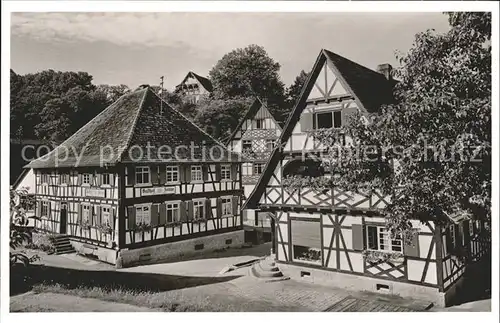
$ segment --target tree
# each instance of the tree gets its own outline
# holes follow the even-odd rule
[[[272,59],[267,53],[263,47],[256,45],[250,45],[244,48],[239,48],[224,55],[216,64],[209,73],[210,78],[214,88],[212,95],[217,100],[229,99],[241,97],[246,98],[253,98],[258,97],[267,103],[268,107],[276,118],[280,119],[288,113],[288,107],[286,106],[284,85],[279,76],[280,64]]]
[[[290,111],[292,109],[295,104],[295,103],[299,97],[302,90],[303,86],[307,80],[309,73],[306,73],[303,69],[295,79],[292,85],[288,88],[286,93],[287,99],[287,103],[290,107]]]
[[[243,98],[222,99],[214,99],[203,101],[200,104],[199,110],[193,121],[209,134],[218,140],[225,141],[235,129],[249,106],[252,102],[252,100],[248,98]]]
[[[410,219],[417,218],[424,222],[430,220],[447,225],[452,217],[491,219],[491,53],[490,38],[491,14],[478,12],[470,13],[448,13],[451,28],[448,33],[438,34],[431,30],[416,35],[415,41],[408,53],[399,57],[401,65],[396,75],[399,80],[395,93],[398,104],[384,107],[381,113],[371,116],[369,123],[363,123],[355,116],[343,130],[353,139],[353,145],[342,147],[336,144],[340,130],[321,131],[317,136],[330,149],[323,165],[337,175],[331,179],[292,179],[290,184],[300,186],[303,182],[324,187],[337,186],[356,191],[368,191],[379,190],[392,196],[391,202],[385,210],[387,225],[392,234],[409,234],[412,230]]]
[[[112,103],[114,102],[123,95],[130,92],[130,88],[123,84],[117,85],[99,84],[101,85],[97,85],[96,90],[103,93],[108,101],[108,102]]]

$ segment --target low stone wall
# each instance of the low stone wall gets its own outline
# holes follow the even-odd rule
[[[128,267],[136,265],[153,263],[161,261],[169,261],[178,260],[203,253],[207,253],[226,248],[232,248],[241,247],[244,243],[244,230],[239,230],[231,232],[213,235],[197,238],[162,244],[142,248],[132,249],[123,249],[119,251],[118,258],[116,264],[117,268],[124,267]]]
[[[100,247],[84,243],[80,241],[71,240],[70,237],[70,242],[77,253],[86,257],[95,258],[101,261],[111,264],[115,265],[117,257],[117,251],[113,249],[104,247]]]
[[[293,279],[305,281],[326,286],[341,288],[358,291],[366,291],[384,294],[394,295],[406,298],[410,298],[432,302],[436,307],[445,307],[446,305],[444,293],[440,293],[438,288],[413,284],[409,282],[400,282],[373,278],[359,275],[355,275],[318,269],[297,265],[287,264],[279,262],[278,266],[283,273]]]

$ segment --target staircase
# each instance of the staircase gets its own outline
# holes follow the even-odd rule
[[[291,279],[284,275],[276,265],[273,258],[267,256],[267,258],[253,265],[250,269],[250,275],[257,278],[266,281],[264,282],[269,282],[286,280]]]
[[[71,244],[67,235],[58,235],[54,237],[53,238],[53,242],[55,249],[55,253],[53,253],[57,255],[64,254],[73,253],[76,251],[75,250]]]

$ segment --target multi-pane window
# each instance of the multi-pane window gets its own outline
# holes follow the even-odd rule
[[[275,140],[271,139],[267,139],[266,142],[266,148],[269,152],[270,151],[274,150],[275,146]]]
[[[90,220],[91,215],[91,207],[89,204],[85,204],[83,205],[82,206],[82,222],[85,223],[89,223],[90,225],[91,219]]]
[[[166,222],[169,223],[176,222],[180,220],[179,207],[179,203],[167,203],[166,206]]]
[[[43,174],[41,174],[41,184],[45,184],[49,183],[49,174],[45,173]]]
[[[456,247],[455,230],[455,226],[453,223],[449,228],[449,232],[450,246],[454,248],[455,247]]]
[[[253,168],[253,174],[258,175],[262,174],[265,166],[265,164],[261,163],[254,163]]]
[[[251,163],[244,163],[242,166],[242,175],[249,176],[253,174],[252,169],[253,167]]]
[[[102,185],[110,185],[110,175],[109,173],[106,173],[102,174]]]
[[[230,180],[231,178],[231,166],[229,165],[221,165],[221,180]]]
[[[82,180],[82,184],[90,185],[91,182],[90,175],[89,173],[85,173],[84,175],[83,173]]]
[[[150,184],[150,170],[148,166],[137,166],[136,169],[136,183],[139,184]]]
[[[101,211],[101,220],[102,224],[105,224],[110,225],[110,218],[111,210],[109,206],[102,206]]]
[[[232,202],[230,197],[226,197],[221,199],[222,216],[228,216],[232,215]]]
[[[257,119],[256,121],[255,119],[256,125],[256,129],[263,129],[264,127],[264,120],[262,119]]]
[[[342,115],[341,111],[328,111],[330,112],[326,112],[316,113],[314,116],[315,120],[314,125],[315,123],[315,129],[339,128],[342,126]]]
[[[205,210],[205,201],[203,200],[199,200],[197,201],[193,201],[193,218],[196,219],[200,219],[204,218]]]
[[[242,145],[242,149],[243,151],[247,150],[251,150],[252,148],[252,141],[250,140],[243,140]]]
[[[48,217],[49,213],[50,206],[50,202],[46,201],[42,201],[41,208],[41,217]]]
[[[397,238],[391,239],[390,234],[385,227],[377,226],[367,226],[367,245],[369,250],[391,251],[402,252],[402,239],[398,234]]]
[[[193,166],[195,165],[191,166],[191,181],[202,181],[203,177],[202,170],[202,166]]]
[[[151,219],[150,206],[148,205],[145,205],[141,206],[136,206],[136,224],[149,224],[151,223]]]
[[[178,166],[167,166],[166,169],[166,182],[169,183],[175,183],[179,181],[179,170]]]
[[[59,181],[61,185],[67,184],[69,175],[67,174],[60,174],[59,177]]]

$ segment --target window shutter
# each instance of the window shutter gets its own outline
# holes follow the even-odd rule
[[[202,171],[203,179],[205,182],[209,180],[209,172],[210,166],[208,165],[203,165],[202,167]]]
[[[160,165],[159,168],[159,181],[160,185],[164,185],[166,182],[166,166],[164,165]]]
[[[356,108],[345,108],[341,110],[342,120],[342,126],[346,126],[349,122],[350,116],[356,113],[358,109]]]
[[[194,211],[193,209],[194,207],[193,202],[192,200],[187,202],[187,217],[189,220],[193,219],[193,215]]]
[[[159,206],[159,225],[165,225],[166,223],[166,205],[165,203],[161,203]]]
[[[364,226],[360,224],[353,224],[352,227],[352,241],[353,249],[356,250],[361,251],[359,250],[364,250]]]
[[[179,165],[179,180],[181,183],[185,183],[186,181],[185,166],[183,165]]]
[[[103,175],[99,173],[97,175],[96,173],[96,178],[97,186],[101,186],[102,184],[102,177]]]
[[[470,237],[469,222],[471,220],[467,220],[462,222],[462,229],[464,237],[465,243],[465,245],[468,245],[470,241]]]
[[[461,229],[459,225],[453,224],[454,225],[455,241],[457,247],[462,246],[462,242]]]
[[[115,174],[111,173],[109,175],[109,182],[110,186],[114,187],[115,186],[114,183],[114,175]]]
[[[238,203],[239,197],[237,196],[233,196],[232,199],[232,215],[238,215]]]
[[[111,208],[111,212],[110,217],[111,217],[110,221],[110,225],[112,230],[115,230],[116,213],[116,209],[115,208]]]
[[[101,206],[97,206],[96,217],[97,215],[96,224],[102,224],[101,208]]]
[[[128,229],[134,229],[135,227],[135,214],[136,210],[134,206],[130,206],[126,209],[128,209]]]
[[[80,172],[77,176],[77,185],[82,185],[82,178],[83,176]]]
[[[216,214],[219,219],[222,215],[222,202],[221,198],[217,198],[216,201],[216,210],[217,214]]]
[[[36,214],[38,218],[41,218],[41,201],[37,201],[36,204]]]
[[[446,242],[446,251],[449,255],[452,252],[453,248],[450,229],[449,226],[446,230],[446,236],[445,234]]]
[[[181,202],[180,205],[180,218],[181,222],[187,222],[188,218],[187,219],[186,202]]]
[[[206,218],[208,219],[213,218],[213,214],[211,204],[211,200],[209,197],[205,202]]]
[[[414,232],[412,236],[412,237],[411,241],[405,241],[403,248],[403,252],[405,256],[416,257],[420,257],[419,246],[419,236],[417,232]]]
[[[89,180],[90,186],[95,186],[94,179],[95,181],[95,177],[94,174],[90,173],[89,174]]]
[[[158,184],[159,180],[158,175],[158,166],[155,165],[150,167],[151,173],[151,181],[152,185]]]
[[[191,180],[191,165],[186,165],[185,168],[185,182],[190,182]]]
[[[154,227],[158,226],[159,218],[159,204],[153,204],[151,208],[151,226]]]
[[[135,169],[132,165],[132,167],[128,167],[128,172],[127,177],[128,185],[135,185]]]
[[[83,207],[80,203],[78,206],[78,210],[77,223],[80,224],[82,223],[82,219]]]
[[[52,204],[49,200],[48,205],[48,218],[52,220],[52,209],[51,204]]]
[[[235,164],[231,164],[231,179],[234,180],[232,181],[237,180],[237,172],[239,164],[233,163]]]
[[[311,113],[302,113],[301,117],[300,118],[300,122],[301,130],[302,132],[309,131],[313,129],[313,114]]]
[[[221,165],[219,164],[216,165],[216,170],[215,179],[217,182],[221,180]]]

